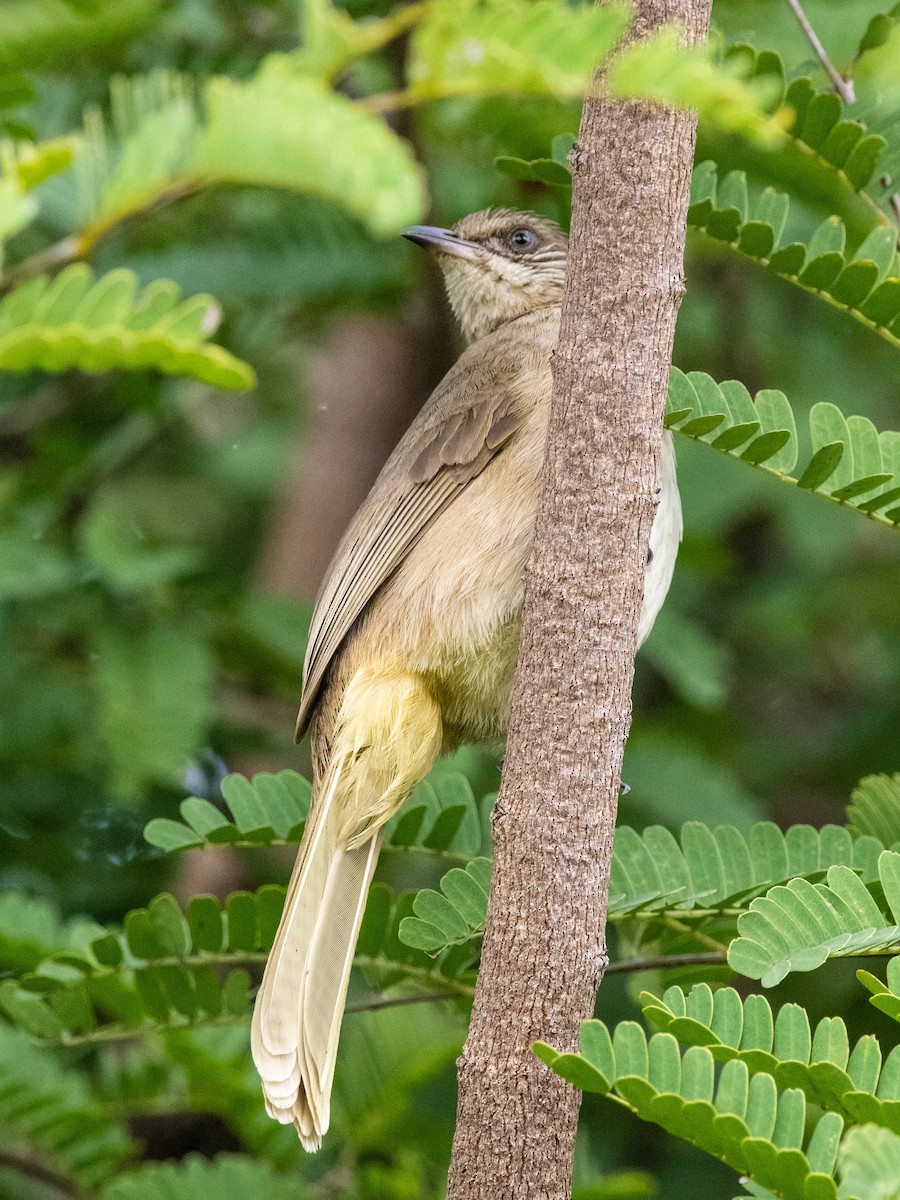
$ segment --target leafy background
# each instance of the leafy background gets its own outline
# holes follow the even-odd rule
[[[72,266],[60,311],[77,312],[101,374],[68,369],[85,351],[60,335],[35,339],[28,313],[52,325],[47,294],[19,306],[17,341],[0,322],[0,578],[0,968],[15,975],[64,945],[80,953],[99,930],[169,889],[179,900],[286,882],[291,854],[274,847],[165,855],[142,837],[148,819],[174,819],[186,794],[219,802],[222,775],[304,767],[291,739],[310,600],[337,536],[391,445],[459,347],[431,264],[393,234],[429,195],[429,218],[440,225],[487,204],[516,204],[565,218],[566,190],[502,173],[494,159],[546,159],[554,139],[577,128],[579,106],[560,83],[521,84],[528,96],[493,95],[486,75],[463,97],[396,108],[388,118],[417,156],[340,109],[346,153],[316,195],[295,186],[329,155],[297,117],[323,98],[294,60],[304,21],[306,66],[338,80],[342,96],[390,95],[405,76],[425,97],[449,86],[423,31],[343,67],[349,33],[324,7],[277,0],[9,0],[0,9],[0,116],[9,135],[52,142],[41,161],[3,165],[37,190],[0,196],[9,277],[35,256],[76,236],[95,276]],[[895,771],[900,705],[900,543],[883,527],[679,437],[679,473],[687,528],[670,600],[639,660],[621,814],[631,826],[774,822],[842,823],[852,787],[866,774]],[[108,1043],[74,1037],[60,1056],[0,1024],[0,1117],[17,1155],[23,1126],[8,1079],[41,1080],[43,1118],[25,1144],[53,1169],[25,1172],[0,1157],[0,1193],[13,1197],[169,1195],[282,1195],[424,1198],[441,1195],[454,1122],[454,1061],[465,1033],[469,962],[459,955],[446,972],[423,956],[428,991],[447,1000],[373,1009],[371,980],[389,985],[400,919],[385,888],[383,920],[369,929],[369,975],[354,984],[337,1073],[335,1125],[322,1153],[311,1160],[263,1114],[242,1025],[224,1020],[243,1009],[263,943],[246,944],[250,974],[231,983],[218,1028],[171,1029]],[[734,249],[735,237],[689,234],[687,284],[674,355],[680,370],[785,393],[802,430],[814,405],[827,400],[888,430],[898,427],[896,346]],[[588,1095],[575,1179],[578,1197],[732,1195],[735,1173]],[[900,172],[891,140],[865,201],[841,182],[743,145],[706,121],[697,154],[725,173],[746,170],[754,205],[765,182],[791,194],[785,244],[839,215],[852,256],[874,223],[892,219],[880,173]],[[827,82],[781,0],[717,0],[713,19],[723,41],[781,53],[789,76]],[[873,1030],[892,1046],[896,1024],[869,1006],[849,964],[835,960],[818,976],[789,975],[776,994],[819,1017],[841,1012],[853,1039]],[[423,844],[442,810],[496,788],[498,749],[470,749],[438,768],[423,830],[394,838]],[[878,3],[811,0],[807,10],[836,62],[848,64]],[[393,893],[437,884],[447,862],[398,850],[379,869]],[[606,1024],[639,1013],[638,997],[658,976],[609,975],[599,1005]],[[156,1168],[131,1184],[112,1169],[135,1152],[147,1161],[247,1151],[206,1173],[198,1160]],[[158,958],[147,930],[172,928],[164,912],[129,920],[127,953]],[[272,920],[272,893],[236,904],[232,927]],[[474,817],[454,845],[462,860],[488,849]],[[385,4],[351,0],[346,17],[397,20]],[[77,1110],[92,1151],[79,1166],[68,1122]],[[870,101],[864,115],[890,135],[893,109]],[[200,302],[140,291],[163,277]],[[136,332],[136,341],[103,335],[103,312]],[[92,999],[127,1025],[127,997]],[[194,939],[213,920],[207,907],[191,920]],[[82,129],[72,166],[64,139]],[[142,321],[152,302],[162,326]],[[117,77],[149,78],[140,91]],[[381,165],[359,174],[353,159]]]

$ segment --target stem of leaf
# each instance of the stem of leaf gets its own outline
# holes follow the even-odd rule
[[[845,104],[853,104],[856,100],[853,82],[842,75],[830,60],[825,49],[798,0],[788,0],[789,6],[793,12],[799,24],[837,92]]]
[[[664,923],[668,928],[693,938],[710,948],[717,956],[724,958],[727,952],[727,947],[723,944],[700,930],[694,929],[682,922],[667,915],[664,919]]]
[[[662,970],[694,965],[725,964],[726,960],[724,952],[698,952],[679,955],[665,955],[637,957],[610,963],[606,969],[606,974],[650,970]]]
[[[19,1174],[51,1188],[58,1193],[74,1200],[87,1200],[86,1193],[82,1193],[73,1180],[59,1173],[48,1165],[24,1153],[9,1149],[0,1150],[0,1169],[5,1168],[11,1169]]]
[[[0,283],[0,295],[5,294],[16,286],[40,274],[68,264],[82,257],[84,252],[81,239],[77,234],[64,238],[46,249],[25,259],[7,272]]]

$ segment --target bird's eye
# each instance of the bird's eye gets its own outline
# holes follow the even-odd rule
[[[526,250],[532,248],[535,244],[537,239],[532,230],[523,227],[515,229],[509,236],[509,241],[513,247],[519,250]]]

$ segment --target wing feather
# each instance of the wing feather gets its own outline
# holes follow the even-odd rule
[[[303,737],[328,667],[358,617],[381,586],[391,577],[431,523],[517,432],[524,417],[524,406],[518,402],[514,365],[501,359],[494,370],[486,370],[483,356],[465,353],[434,393],[395,450],[345,534],[325,578],[314,609],[304,669],[304,682],[296,737]]]

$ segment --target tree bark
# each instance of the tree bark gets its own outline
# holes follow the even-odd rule
[[[606,901],[623,750],[630,722],[635,647],[649,535],[657,503],[658,458],[675,320],[683,289],[684,236],[696,123],[693,114],[599,98],[586,101],[573,162],[573,218],[560,338],[553,362],[554,388],[542,493],[526,586],[523,628],[504,775],[494,817],[495,855],[486,933],[470,1031],[459,1064],[459,1104],[447,1200],[563,1200],[568,1197],[580,1094],[543,1067],[530,1048],[540,1038],[564,1050],[576,1048],[579,1023],[590,1016],[604,968]],[[639,0],[633,36],[640,36],[668,20],[680,20],[691,42],[707,33],[711,0]]]

